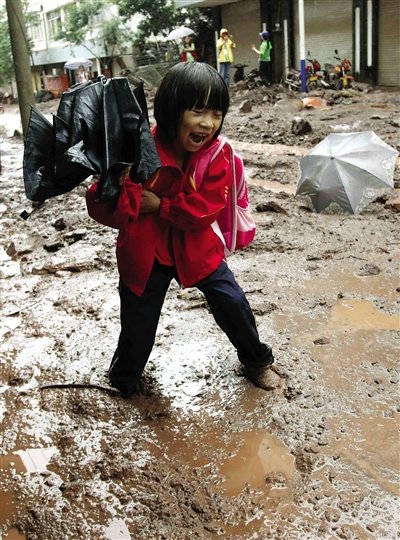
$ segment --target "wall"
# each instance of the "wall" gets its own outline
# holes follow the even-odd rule
[[[378,41],[378,84],[384,86],[400,86],[400,4],[399,0],[381,0],[379,4]]]
[[[221,6],[222,24],[234,37],[236,44],[234,63],[241,63],[249,65],[246,71],[258,67],[258,55],[251,50],[251,45],[255,44],[258,49],[260,42],[259,33],[262,29],[260,27],[260,17],[259,0],[248,0],[240,2]]]
[[[334,58],[334,50],[338,48],[338,55],[342,58],[347,57],[352,62],[352,0],[336,0],[332,1],[324,0],[304,0],[305,36],[305,51],[307,56],[309,50],[311,57],[317,58],[322,67],[326,62],[336,64],[337,62]],[[296,0],[293,5],[294,9],[295,56],[297,64],[293,67],[299,68],[300,64],[298,13],[298,3]]]

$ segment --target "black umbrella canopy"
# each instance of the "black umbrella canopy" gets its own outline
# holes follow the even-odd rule
[[[95,174],[100,176],[99,201],[115,202],[119,194],[120,188],[118,180],[122,169],[131,166],[131,176],[135,182],[142,182],[148,179],[161,165],[150,130],[148,120],[147,106],[142,85],[132,90],[127,79],[123,77],[110,79],[101,78],[74,86],[62,95],[52,126],[36,109],[32,109],[31,119],[29,123],[24,155],[24,176],[26,195],[31,200],[40,201],[71,190],[89,176]]]
[[[69,92],[62,94],[59,106],[57,112],[57,116],[66,122],[69,127],[69,141],[70,147],[82,139],[82,118],[90,125],[96,126],[102,123],[102,103],[103,85],[101,81],[89,82],[76,85]]]
[[[53,138],[53,126],[39,111],[32,107],[26,135],[23,162],[23,171],[25,190],[27,197],[31,200],[36,201],[40,201],[52,196],[52,184],[45,170],[45,166],[48,162],[49,150],[49,143]]]
[[[119,191],[119,177],[122,170],[128,166],[132,166],[132,176],[139,181],[144,179],[137,179],[137,171],[140,160],[141,148],[141,133],[145,119],[141,109],[135,96],[132,92],[126,78],[108,79],[103,89],[103,115],[104,129],[107,136],[104,137],[104,150],[102,154],[103,160],[101,167],[99,198],[102,201],[115,199]]]

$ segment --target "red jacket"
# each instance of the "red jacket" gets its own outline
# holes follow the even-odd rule
[[[161,169],[143,185],[133,183],[129,178],[124,181],[115,211],[106,203],[95,202],[98,186],[97,182],[87,190],[86,199],[89,216],[104,225],[119,229],[116,252],[118,268],[122,282],[138,296],[143,293],[156,257],[156,241],[164,237],[169,243],[167,249],[173,258],[179,279],[184,287],[190,287],[216,270],[224,257],[224,245],[211,226],[221,209],[225,206],[229,189],[233,181],[228,150],[224,148],[211,163],[206,177],[197,192],[193,179],[193,172],[195,164],[202,151],[191,154],[189,163],[184,173],[178,166],[174,157],[160,143],[155,132],[155,141],[162,165]],[[158,214],[139,214],[142,188],[151,190],[161,198],[160,210]]]

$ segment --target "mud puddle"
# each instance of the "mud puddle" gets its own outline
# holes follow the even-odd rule
[[[241,377],[237,355],[213,320],[201,295],[173,284],[166,299],[153,352],[146,368],[143,393],[127,401],[109,391],[105,375],[117,341],[119,328],[118,277],[115,265],[115,232],[94,224],[86,215],[83,185],[72,193],[48,202],[25,222],[19,216],[22,209],[31,209],[23,194],[21,167],[22,146],[17,138],[3,140],[1,218],[2,343],[3,459],[14,461],[0,470],[7,517],[2,518],[1,531],[8,540],[15,534],[30,540],[171,540],[251,540],[395,540],[398,536],[399,437],[398,374],[398,260],[396,238],[398,223],[395,206],[387,207],[384,199],[373,202],[358,217],[331,210],[318,215],[292,194],[298,174],[298,159],[331,128],[318,112],[310,117],[315,132],[300,139],[290,133],[290,114],[282,128],[282,113],[273,120],[274,108],[263,104],[246,125],[246,117],[234,110],[226,132],[245,161],[249,175],[251,205],[271,210],[256,212],[258,231],[253,245],[229,260],[253,307],[261,336],[272,345],[284,384],[282,392],[263,392]],[[363,126],[394,145],[396,128],[382,117],[373,121],[365,106],[369,93],[344,111],[349,124],[365,115]],[[14,451],[56,447],[43,472],[28,472]],[[51,236],[55,253],[43,249]],[[391,110],[398,106],[398,94],[391,96]],[[77,233],[84,231],[73,244],[66,240]],[[262,144],[260,140],[280,141],[284,144]],[[239,133],[235,121],[248,128]],[[61,219],[66,229],[54,227]]]
[[[48,463],[53,455],[57,452],[57,448],[38,448],[23,450],[19,449],[4,455],[0,455],[0,475],[4,476],[8,474],[19,474],[21,475],[35,473],[44,473],[47,469]],[[4,528],[6,523],[15,521],[16,517],[19,512],[17,504],[17,493],[9,491],[3,491],[1,497],[1,505],[0,528]],[[5,540],[22,540],[27,537],[21,534],[15,527],[8,529],[2,538]]]

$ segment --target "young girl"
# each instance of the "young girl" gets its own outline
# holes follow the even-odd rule
[[[253,43],[251,49],[259,55],[259,70],[261,78],[267,83],[270,84],[272,83],[271,56],[272,44],[270,40],[269,32],[264,31],[259,34],[262,40],[259,51]]]
[[[170,283],[173,278],[184,287],[197,287],[204,295],[216,321],[234,346],[246,377],[259,387],[269,389],[280,385],[279,377],[269,368],[274,360],[271,348],[260,341],[253,314],[244,293],[237,283],[224,258],[224,244],[212,228],[212,224],[225,204],[233,180],[228,150],[223,149],[211,163],[198,190],[193,180],[193,170],[202,152],[219,134],[229,106],[229,93],[224,81],[214,68],[204,63],[180,63],[171,68],[162,81],[156,94],[154,104],[155,127],[152,131],[163,167],[144,185],[136,184],[128,177],[124,178],[116,209],[110,209],[107,204],[96,202],[97,184],[92,185],[87,192],[87,205],[90,216],[102,224],[119,229],[117,244],[117,260],[120,277],[121,329],[118,344],[109,371],[110,382],[125,397],[131,396],[135,391],[151,352],[162,307]]]
[[[194,62],[198,60],[197,53],[195,49],[195,45],[190,36],[183,37],[183,41],[179,49],[179,53],[180,57],[183,62]]]

